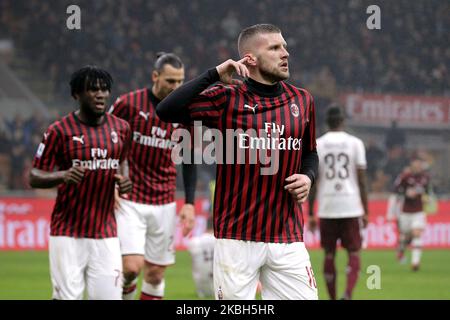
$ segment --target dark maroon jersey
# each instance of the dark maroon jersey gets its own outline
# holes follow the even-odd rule
[[[404,200],[402,212],[406,213],[415,213],[423,211],[423,204],[422,197],[427,191],[428,186],[430,181],[428,174],[424,173],[411,174],[413,173],[403,173],[396,178],[395,185],[396,191],[404,196]],[[413,197],[408,197],[406,193],[408,189],[414,189],[417,194]]]
[[[41,170],[52,171],[56,168],[60,170],[67,170],[73,166],[81,166],[87,169],[83,180],[78,184],[69,184],[63,183],[58,186],[57,198],[51,219],[51,236],[66,236],[78,238],[108,238],[117,236],[114,212],[114,195],[115,183],[114,176],[118,171],[120,163],[126,158],[130,143],[131,135],[128,123],[110,114],[106,114],[104,123],[97,126],[91,126],[81,122],[74,112],[50,125],[45,133],[34,159],[33,167]]]
[[[172,135],[173,131],[181,127],[177,124],[162,122],[156,114],[156,105],[160,102],[152,93],[150,89],[145,88],[128,93],[119,97],[111,108],[110,112],[115,115],[127,121],[130,125],[132,133],[132,145],[128,156],[129,174],[130,178],[133,183],[133,189],[130,195],[126,199],[136,202],[146,204],[160,205],[169,203],[175,201],[176,182],[176,168],[171,158],[172,149],[177,144]]]
[[[190,116],[193,121],[201,120],[203,124],[221,131],[224,138],[222,146],[223,164],[218,160],[214,201],[214,228],[216,237],[252,241],[287,243],[303,241],[303,219],[301,209],[284,188],[287,183],[285,179],[295,173],[300,173],[302,152],[316,151],[315,132],[315,116],[313,98],[306,90],[281,82],[282,88],[281,94],[275,97],[260,95],[251,91],[246,83],[229,86],[217,85],[201,93],[189,107]],[[269,165],[255,159],[261,151],[268,156],[274,155],[275,159]],[[274,174],[262,174],[261,169],[272,166],[278,168]],[[226,133],[228,129],[243,129],[232,137]],[[233,163],[228,162],[233,158]]]

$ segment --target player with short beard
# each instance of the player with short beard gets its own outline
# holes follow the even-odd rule
[[[214,232],[217,239],[214,251],[214,286],[216,299],[255,299],[259,279],[262,283],[262,299],[317,299],[317,289],[308,253],[303,242],[303,222],[301,205],[307,198],[317,172],[317,157],[315,137],[315,111],[313,99],[309,92],[285,82],[289,75],[289,55],[286,43],[278,27],[268,24],[258,24],[245,29],[239,34],[238,45],[241,61],[228,60],[177,89],[158,105],[157,112],[161,119],[173,122],[190,123],[196,120],[222,132],[224,154],[226,158],[227,144],[234,144],[233,157],[243,152],[248,160],[248,150],[239,149],[239,145],[227,140],[226,130],[267,130],[268,134],[301,139],[301,148],[289,150],[276,150],[271,157],[277,170],[264,172],[265,165],[260,161],[256,163],[218,164],[217,168],[214,207]],[[236,82],[233,78],[234,72],[247,79],[243,82]],[[218,81],[223,82],[205,90]]]
[[[176,206],[175,199],[177,170],[171,156],[173,147],[177,141],[173,141],[172,133],[182,126],[162,121],[156,114],[156,107],[164,98],[184,82],[184,66],[180,58],[172,53],[159,53],[152,72],[153,87],[140,89],[121,95],[111,108],[110,112],[128,122],[133,133],[133,140],[127,163],[130,178],[133,183],[133,190],[128,194],[117,199],[116,215],[118,222],[118,231],[122,250],[124,273],[123,299],[134,300],[138,276],[143,268],[144,279],[140,297],[141,300],[158,300],[163,298],[165,290],[165,282],[164,277],[166,268],[175,263],[175,251],[174,244],[176,221]],[[182,168],[185,193],[185,204],[181,207],[179,216],[183,229],[183,235],[187,235],[193,228],[195,219],[194,202],[196,179],[196,168],[194,164],[183,164]]]

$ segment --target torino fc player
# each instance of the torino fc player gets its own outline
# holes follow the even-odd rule
[[[214,248],[216,239],[213,234],[212,219],[210,218],[207,222],[207,228],[206,232],[199,236],[191,238],[188,243],[187,247],[192,259],[192,274],[196,287],[197,294],[199,298],[214,297],[213,282],[213,266]]]
[[[50,125],[36,153],[30,176],[30,185],[35,188],[50,188],[58,186],[58,193],[51,219],[51,230],[49,244],[50,268],[54,299],[81,299],[86,286],[89,299],[121,299],[122,283],[122,268],[119,239],[117,238],[116,223],[114,215],[114,190],[117,182],[120,194],[131,191],[131,181],[119,173],[119,166],[126,158],[130,143],[131,135],[128,123],[112,115],[105,113],[113,79],[106,71],[93,66],[87,66],[74,73],[70,82],[72,96],[79,102],[79,109]]]
[[[411,266],[413,271],[419,270],[422,250],[422,239],[421,237],[426,225],[426,218],[423,206],[423,196],[427,191],[429,187],[430,181],[429,175],[425,172],[423,161],[419,158],[415,157],[411,161],[409,168],[399,175],[395,181],[395,189],[398,194],[402,196],[403,200],[402,208],[398,217],[399,239],[398,258],[402,260],[406,248],[411,242],[412,248],[412,253]]]
[[[160,53],[155,63],[152,75],[153,87],[141,89],[122,95],[113,105],[110,112],[128,122],[133,133],[132,145],[128,158],[129,175],[133,185],[133,192],[118,199],[116,214],[118,225],[118,231],[122,251],[125,283],[124,281],[123,299],[134,300],[137,280],[142,268],[144,269],[144,279],[141,295],[141,300],[157,300],[163,298],[165,286],[164,275],[166,267],[175,263],[174,239],[176,222],[176,206],[175,202],[176,180],[176,167],[170,156],[176,142],[172,140],[172,134],[178,125],[161,121],[156,114],[156,106],[171,92],[184,82],[184,67],[179,57],[170,53]],[[179,212],[185,235],[192,229],[194,221],[194,196],[196,181],[195,164],[182,164],[185,193],[185,204]]]
[[[317,139],[317,148],[319,156],[319,178],[316,185],[318,202],[318,215],[320,219],[320,225],[321,245],[325,251],[324,274],[330,299],[336,299],[336,280],[335,257],[337,241],[339,238],[342,246],[348,251],[347,284],[343,299],[351,299],[353,289],[356,283],[360,267],[360,251],[362,243],[361,232],[361,225],[366,228],[368,214],[365,171],[366,167],[366,160],[364,144],[360,139],[343,131],[344,116],[341,107],[333,106],[327,110],[327,123],[330,131]],[[314,189],[309,200],[310,230],[314,231],[317,221],[313,214],[313,207],[315,196]]]
[[[317,299],[317,290],[308,254],[303,241],[303,221],[300,203],[306,200],[317,171],[317,158],[315,138],[315,114],[312,96],[307,91],[284,82],[289,76],[287,45],[278,27],[267,24],[260,24],[244,29],[239,36],[238,45],[241,61],[228,60],[177,89],[157,106],[157,113],[163,120],[186,123],[197,120],[222,132],[224,157],[228,159],[225,164],[218,162],[214,206],[214,232],[217,239],[214,254],[214,286],[216,299],[254,299],[259,279],[262,285],[262,299]],[[248,77],[243,83],[228,85],[219,84],[205,91],[207,87],[218,81],[228,84],[233,83],[232,75],[236,72],[239,76]],[[268,170],[266,161],[262,161],[261,154],[269,155],[272,168]],[[278,138],[269,146],[265,141],[269,136]],[[249,161],[249,156],[258,154],[260,161]],[[231,131],[236,133],[232,138],[225,133]],[[246,161],[238,161],[245,157]]]

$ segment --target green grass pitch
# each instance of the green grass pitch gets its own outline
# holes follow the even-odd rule
[[[421,270],[417,272],[412,272],[408,265],[399,265],[395,259],[395,252],[391,250],[374,250],[362,252],[362,266],[358,283],[353,298],[370,300],[385,299],[450,299],[450,250],[425,250],[423,254]],[[48,267],[48,252],[10,252],[0,251],[0,300],[15,299],[26,300],[51,299],[51,288]],[[191,274],[191,264],[189,254],[184,252],[177,252],[177,264],[167,269],[166,284],[166,299],[181,299],[192,300],[197,299]],[[311,259],[319,291],[319,299],[328,299],[322,272],[323,253],[319,250],[310,250]],[[342,295],[345,285],[345,268],[347,259],[345,251],[340,250],[337,257],[338,281],[338,296]],[[371,265],[379,266],[381,273],[380,289],[368,289],[367,283],[372,273],[367,273],[367,268]]]

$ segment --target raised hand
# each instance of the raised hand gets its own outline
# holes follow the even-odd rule
[[[244,78],[249,77],[250,73],[245,63],[249,57],[245,57],[240,60],[236,61],[229,59],[216,67],[219,75],[222,82],[228,84],[232,84],[236,82],[232,77],[235,72],[240,76]]]

